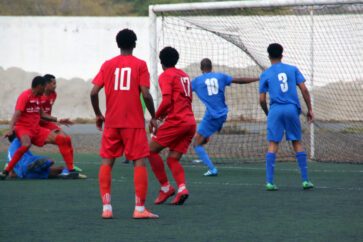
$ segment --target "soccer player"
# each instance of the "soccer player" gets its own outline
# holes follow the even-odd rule
[[[202,175],[207,176],[218,176],[218,171],[214,166],[207,153],[202,146],[207,143],[210,137],[216,132],[221,130],[223,125],[227,118],[228,108],[225,102],[225,87],[231,85],[231,83],[244,84],[254,82],[260,80],[257,78],[235,78],[223,73],[216,73],[212,72],[212,63],[210,59],[204,57],[200,64],[200,68],[203,74],[193,79],[191,83],[192,89],[195,92],[206,107],[206,111],[197,131],[194,143],[194,148],[199,157],[208,168],[207,172]]]
[[[124,29],[117,34],[116,39],[117,44],[121,51],[121,54],[105,62],[96,76],[93,81],[94,85],[90,95],[92,104],[96,117],[96,125],[99,130],[102,130],[102,125],[105,121],[100,154],[102,158],[102,162],[99,173],[99,182],[103,208],[102,218],[108,219],[113,217],[111,202],[111,172],[115,159],[122,156],[124,152],[127,160],[133,160],[134,166],[134,179],[136,200],[133,218],[158,218],[159,216],[148,211],[144,206],[146,198],[148,182],[147,177],[147,169],[145,165],[145,159],[149,154],[147,135],[145,128],[143,112],[140,97],[141,92],[148,110],[151,116],[150,126],[153,133],[157,129],[153,99],[149,92],[150,80],[146,62],[137,58],[132,55],[134,49],[136,45],[137,36],[132,30]],[[106,116],[104,117],[99,108],[98,92],[105,86],[106,102]]]
[[[171,203],[174,205],[182,205],[188,197],[189,194],[185,184],[185,175],[183,166],[179,162],[183,154],[187,152],[189,146],[195,133],[196,125],[194,115],[192,109],[192,96],[190,80],[188,75],[179,69],[175,68],[179,58],[177,50],[171,47],[166,47],[160,52],[159,57],[164,71],[159,78],[159,84],[162,94],[162,101],[156,113],[157,120],[163,120],[166,118],[165,122],[159,127],[156,135],[152,137],[149,145],[150,151],[149,160],[153,171],[161,186],[158,198],[153,203],[160,204],[166,201],[167,198],[175,194],[175,189],[169,183],[165,170],[162,158],[159,154],[164,148],[169,147],[169,153],[167,159],[167,163],[170,169],[178,187],[177,195]]]
[[[307,162],[306,153],[303,148],[301,140],[301,126],[299,116],[301,112],[301,108],[297,92],[296,86],[299,87],[308,109],[307,116],[307,121],[312,124],[314,117],[309,92],[305,84],[305,79],[296,66],[289,65],[281,62],[283,50],[283,47],[277,43],[273,43],[268,46],[267,51],[272,66],[262,73],[260,77],[260,85],[259,89],[260,97],[260,104],[267,117],[267,129],[268,151],[266,155],[266,174],[267,182],[266,187],[268,191],[275,191],[279,188],[273,183],[275,161],[279,143],[282,139],[285,129],[286,140],[292,141],[293,146],[296,153],[296,157],[300,168],[302,179],[302,185],[304,189],[310,189],[315,186],[308,180]],[[266,99],[267,91],[270,95],[270,110],[268,110]]]
[[[69,169],[62,166],[53,166],[55,162],[53,159],[42,156],[37,156],[33,155],[29,149],[22,157],[9,173],[9,178],[31,179],[35,179],[60,178],[69,178],[63,174],[69,173],[64,171]],[[14,133],[13,135],[8,137],[11,144],[8,150],[7,161],[8,162],[11,160],[15,153],[21,146],[21,143],[16,137]],[[80,173],[77,178],[86,178],[86,176]]]
[[[10,171],[28,150],[32,143],[40,147],[48,143],[56,144],[58,146],[61,153],[69,170],[69,176],[73,178],[77,178],[79,173],[74,170],[73,161],[73,155],[71,151],[72,147],[67,138],[51,130],[40,127],[39,124],[40,118],[50,121],[57,122],[67,125],[74,124],[68,119],[58,119],[45,113],[40,105],[41,100],[41,96],[44,92],[45,84],[45,79],[40,76],[36,76],[32,81],[31,89],[24,91],[18,98],[14,113],[11,120],[9,131],[3,135],[3,138],[10,136],[15,132],[16,136],[21,142],[21,147],[16,151],[5,170],[0,173],[0,179],[5,179],[8,175]]]

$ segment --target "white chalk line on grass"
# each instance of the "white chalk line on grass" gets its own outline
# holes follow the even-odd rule
[[[201,185],[214,185],[235,186],[254,187],[261,187],[265,188],[265,184],[242,183],[238,183],[222,182],[209,182],[189,181],[188,184]],[[316,186],[312,189],[315,190],[337,190],[356,191],[363,191],[363,188],[357,187],[344,188],[340,187],[334,187],[320,186]],[[127,179],[120,179],[112,178],[112,182],[121,183],[127,182]],[[280,189],[287,188],[302,189],[301,185],[300,187],[294,186],[279,186]],[[92,178],[86,178],[89,180],[97,180],[98,182],[98,179]]]

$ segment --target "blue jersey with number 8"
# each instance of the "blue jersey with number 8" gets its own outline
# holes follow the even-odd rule
[[[209,73],[204,73],[203,75],[199,76],[192,80],[191,86],[193,91],[197,94],[199,98],[205,105],[207,109],[206,108],[205,118],[216,119],[225,116],[228,112],[228,108],[225,102],[225,87],[231,85],[233,77],[223,73],[215,73],[211,72]]]
[[[280,62],[273,65],[261,74],[260,78],[259,93],[264,93],[268,92],[270,97],[270,106],[277,104],[295,104],[301,114],[301,108],[296,88],[297,85],[305,81],[305,79],[301,73],[296,66],[285,64]]]

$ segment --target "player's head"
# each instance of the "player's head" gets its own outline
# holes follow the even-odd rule
[[[35,91],[36,95],[42,95],[44,93],[45,87],[45,78],[44,78],[41,76],[37,76],[33,78],[32,83],[32,89]]]
[[[281,45],[277,43],[273,43],[268,46],[267,51],[271,60],[281,60],[282,58],[283,49],[282,45]]]
[[[178,51],[174,48],[169,46],[162,49],[159,54],[159,58],[163,67],[168,68],[175,67],[179,59],[179,55]]]
[[[132,50],[136,45],[137,36],[136,35],[133,30],[128,29],[124,29],[120,31],[119,31],[116,37],[116,41],[119,48],[125,50]]]
[[[45,87],[45,91],[54,92],[56,88],[56,79],[54,75],[50,74],[47,74],[43,76],[45,80],[46,85]]]
[[[209,58],[205,58],[201,60],[200,64],[200,68],[203,73],[205,72],[209,73],[207,72],[211,72],[212,68],[212,63],[210,59]]]

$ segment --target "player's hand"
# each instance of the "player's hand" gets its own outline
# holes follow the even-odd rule
[[[104,123],[105,119],[103,115],[97,115],[96,118],[96,126],[98,130],[102,131],[103,121]]]
[[[64,125],[69,126],[74,124],[74,122],[73,122],[67,118],[63,119],[61,119],[57,122],[60,124]]]
[[[312,111],[313,110],[309,110],[307,114],[307,120],[309,123],[310,125],[314,120],[314,115]]]
[[[5,139],[10,136],[13,135],[14,131],[15,130],[10,129],[12,130],[7,131],[2,137],[4,139]]]
[[[156,135],[157,130],[158,126],[157,121],[155,118],[153,118],[150,120],[149,127],[149,132],[154,135]]]

